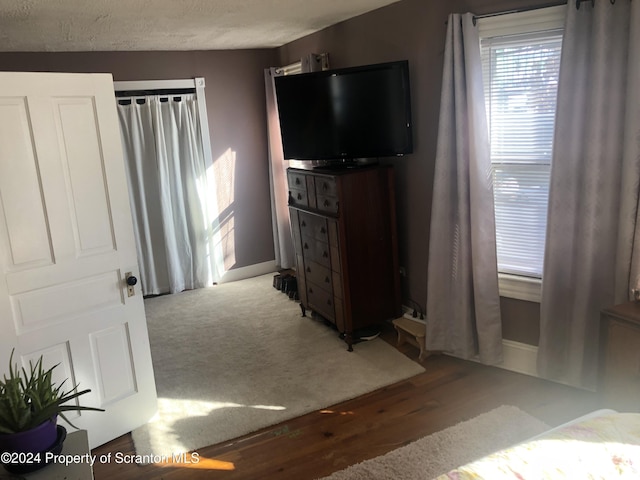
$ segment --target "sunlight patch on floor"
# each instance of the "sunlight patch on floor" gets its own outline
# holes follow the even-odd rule
[[[351,411],[337,411],[325,409],[324,410],[320,410],[320,414],[326,415],[331,414],[344,416],[351,415],[355,415],[355,412]]]
[[[182,400],[163,398],[158,398],[158,410],[148,423],[155,423],[161,418],[166,422],[171,424],[176,421],[190,417],[205,416],[209,414],[213,411],[225,408],[249,408],[265,410],[275,410],[277,411],[286,410],[286,407],[275,405],[247,405],[231,402],[209,402],[194,400]]]
[[[225,461],[203,457],[196,453],[183,453],[185,454],[175,455],[161,462],[156,463],[156,465],[166,467],[184,468],[204,470],[208,470],[231,471],[235,470],[235,464],[232,462]]]
[[[163,445],[153,445],[154,451],[166,455],[175,455],[186,452],[187,448],[181,444],[178,437],[179,433],[175,427],[183,420],[196,417],[204,417],[209,415],[214,411],[229,408],[247,408],[252,409],[277,411],[286,410],[286,407],[278,405],[247,405],[231,402],[223,402],[191,400],[183,400],[167,398],[158,398],[158,410],[148,423],[150,428],[160,434],[159,438],[172,441],[174,446],[173,451],[167,453]],[[190,466],[196,465],[192,463],[187,465]],[[209,468],[207,467],[193,467],[196,468]]]

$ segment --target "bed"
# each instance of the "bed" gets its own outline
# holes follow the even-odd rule
[[[567,423],[517,445],[496,452],[439,476],[437,480],[495,479],[581,479],[640,478],[640,413],[620,413],[607,409],[594,412]]]

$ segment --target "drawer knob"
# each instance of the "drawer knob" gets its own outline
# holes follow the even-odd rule
[[[327,305],[331,306],[332,304],[332,303],[330,299],[327,300]]]
[[[304,220],[301,222],[301,227],[306,227],[306,224]]]
[[[309,273],[311,273],[311,268],[309,267],[307,267],[306,271]]]
[[[298,192],[297,199],[300,200],[302,199],[302,195],[299,193]]]
[[[329,258],[327,257],[329,256],[327,251],[324,251],[323,253],[323,257],[325,258]]]
[[[325,190],[325,191],[329,189],[327,188],[329,188],[327,183],[325,181],[323,184],[323,190]]]
[[[326,230],[323,226],[320,231],[323,235],[324,234],[326,233]]]
[[[300,179],[298,178],[295,179],[295,184],[298,185],[302,184],[301,183]]]
[[[313,292],[313,290],[310,286],[309,291],[309,293],[312,294]]]
[[[305,249],[309,249],[309,247],[307,243],[305,243],[303,247]]]
[[[325,278],[325,283],[328,283],[326,284],[330,283],[330,280],[328,276],[326,277]]]
[[[329,207],[330,203],[328,200],[325,200],[324,202],[324,206],[327,207]]]

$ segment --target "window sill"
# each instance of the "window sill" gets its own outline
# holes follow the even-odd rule
[[[541,298],[541,279],[527,277],[502,273],[498,273],[499,287],[499,293],[501,297],[511,298],[516,299],[539,303]]]

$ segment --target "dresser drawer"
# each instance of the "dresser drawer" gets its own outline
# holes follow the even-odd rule
[[[304,269],[306,278],[311,282],[321,286],[329,292],[333,292],[333,278],[331,270],[329,268],[310,260],[311,261],[306,262]]]
[[[331,261],[330,257],[329,244],[309,237],[303,236],[302,239],[302,246],[305,265],[307,261],[313,261],[328,268],[331,268]]]
[[[333,177],[317,176],[315,179],[315,186],[317,195],[330,196],[337,197],[337,183],[335,178]]]
[[[300,230],[302,234],[328,243],[329,240],[328,235],[328,228],[326,218],[303,212],[299,212],[299,220]]]
[[[335,322],[335,315],[333,295],[329,292],[317,285],[310,282],[307,283],[307,298],[310,308],[328,319]]]
[[[289,206],[302,207],[307,207],[309,204],[306,190],[303,190],[291,188],[289,190],[289,198],[288,200]]]
[[[293,171],[287,171],[288,185],[290,189],[307,190],[306,179],[307,175]]]
[[[333,214],[337,214],[339,210],[339,201],[337,197],[326,195],[317,194],[317,209],[321,211]]]

